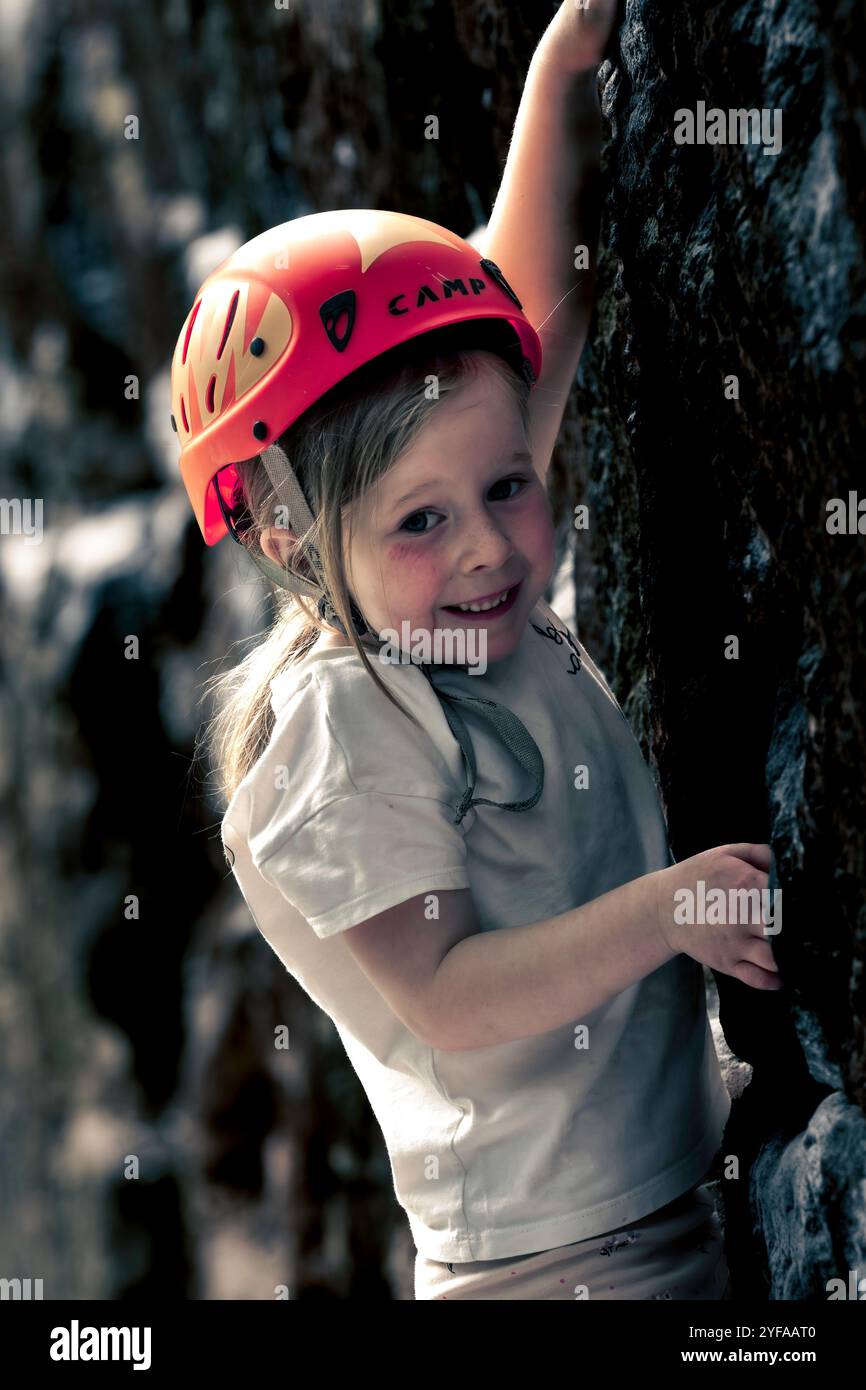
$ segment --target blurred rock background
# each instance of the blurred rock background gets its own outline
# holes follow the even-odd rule
[[[396,207],[472,234],[492,208],[528,61],[557,4],[519,6],[508,0],[318,0],[281,9],[244,0],[6,2],[0,13],[0,174],[5,212],[0,237],[0,496],[43,501],[43,535],[0,534],[0,781],[4,891],[0,903],[0,1277],[44,1279],[44,1298],[129,1299],[320,1298],[411,1299],[413,1244],[393,1195],[382,1137],[330,1022],[290,979],[257,931],[220,853],[218,804],[194,752],[204,679],[268,622],[270,595],[234,545],[205,549],[177,474],[167,375],[175,339],[201,279],[244,240],[285,219],[340,206]],[[736,1100],[716,1166],[736,1297],[824,1300],[826,1280],[866,1264],[864,905],[863,536],[827,533],[826,502],[866,484],[862,463],[864,322],[863,64],[866,17],[857,0],[693,4],[628,0],[598,87],[604,120],[604,203],[597,308],[552,471],[561,561],[554,599],[611,680],[659,780],[677,860],[729,841],[771,841],[786,914],[773,948],[788,989],[768,995],[707,971],[717,1041]],[[697,104],[784,110],[784,148],[675,145],[674,111]],[[570,526],[575,502],[589,504],[589,530]],[[275,1025],[289,1026],[291,1048],[274,1051]],[[440,140],[423,138],[428,114],[440,116]]]

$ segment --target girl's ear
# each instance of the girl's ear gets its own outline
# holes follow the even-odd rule
[[[316,577],[308,561],[300,558],[294,562],[295,553],[298,541],[294,532],[284,527],[270,526],[263,529],[260,536],[260,546],[265,555],[283,568],[290,568],[301,577],[316,583]]]
[[[286,568],[297,543],[297,539],[294,533],[288,529],[274,526],[268,526],[261,531],[260,538],[260,546],[266,557]]]

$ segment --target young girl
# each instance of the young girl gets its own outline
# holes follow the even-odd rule
[[[718,1149],[729,1107],[706,1011],[701,961],[762,989],[780,986],[760,925],[677,925],[673,897],[679,889],[765,887],[768,846],[724,845],[674,866],[652,775],[602,673],[545,599],[554,568],[554,530],[544,477],[575,364],[567,317],[543,348],[528,312],[497,263],[439,224],[393,212],[354,209],[295,219],[248,242],[204,282],[181,332],[172,364],[172,417],[181,443],[181,472],[206,544],[230,534],[274,582],[279,613],[270,634],[226,677],[212,736],[227,803],[222,829],[225,852],[257,926],[305,991],[332,1018],[385,1136],[395,1190],[415,1238],[417,1299],[722,1298],[728,1277],[712,1200],[701,1183]],[[527,83],[507,173],[514,224],[529,148],[567,88],[538,61]]]

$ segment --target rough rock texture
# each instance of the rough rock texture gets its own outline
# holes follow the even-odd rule
[[[723,842],[770,842],[775,855],[769,887],[783,889],[783,927],[772,941],[786,989],[773,995],[718,974],[721,1028],[734,1055],[754,1068],[750,1083],[734,1105],[720,1156],[729,1257],[735,1297],[826,1299],[826,1280],[866,1266],[866,1047],[863,961],[866,942],[863,689],[866,672],[862,594],[863,536],[827,532],[827,502],[863,485],[864,237],[862,61],[866,43],[863,5],[737,3],[676,7],[657,0],[629,0],[615,51],[600,72],[608,186],[596,329],[581,364],[576,402],[584,418],[583,500],[590,502],[591,531],[578,545],[578,615],[586,642],[607,652],[609,673],[658,768],[676,860]],[[677,110],[708,107],[782,109],[784,144],[776,156],[753,144],[679,145],[672,139]],[[739,659],[725,658],[730,634],[739,639]],[[726,387],[732,373],[740,385],[735,399]]]
[[[286,9],[224,0],[137,4],[11,6],[3,21],[0,174],[7,216],[0,234],[0,369],[3,391],[3,498],[44,498],[44,540],[0,539],[2,837],[0,1087],[0,1276],[44,1278],[46,1298],[271,1298],[281,1284],[296,1298],[411,1298],[411,1238],[393,1198],[382,1139],[330,1023],[288,978],[255,928],[219,853],[219,807],[194,756],[201,681],[268,620],[266,594],[229,545],[206,551],[176,477],[176,440],[169,427],[168,366],[177,331],[204,274],[261,228],[309,211],[342,206],[390,206],[436,219],[467,235],[486,219],[495,195],[528,60],[556,4],[520,6],[507,0],[327,0]],[[774,947],[789,989],[771,996],[718,976],[723,1033],[714,1025],[736,1103],[721,1155],[739,1159],[739,1178],[723,1177],[729,1256],[739,1297],[820,1298],[826,1280],[866,1262],[864,1246],[864,910],[862,537],[827,534],[824,503],[858,485],[863,385],[862,6],[730,1],[709,6],[630,0],[601,82],[608,184],[597,316],[553,465],[563,554],[574,545],[575,622],[627,710],[661,781],[676,858],[731,840],[772,841],[786,914]],[[783,151],[674,144],[674,111],[698,102],[784,109]],[[590,503],[591,530],[575,535],[568,520],[574,500]],[[440,141],[423,138],[427,114],[440,115]],[[740,637],[739,661],[724,659],[727,634]],[[727,374],[739,377],[739,399],[724,397]],[[139,116],[138,140],[123,135],[128,114]]]

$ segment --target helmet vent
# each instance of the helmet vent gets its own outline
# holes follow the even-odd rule
[[[189,428],[185,404],[183,397],[181,396],[180,400],[182,420],[183,425],[186,432],[189,433]]]
[[[213,413],[214,409],[214,393],[216,382],[216,375],[214,374],[211,378],[208,385],[206,397],[206,402],[208,413]]]
[[[182,356],[182,364],[186,365],[188,350],[193,328],[197,315],[201,306],[201,299],[199,299],[194,306],[191,314],[185,338]]]
[[[228,311],[221,342],[216,355],[218,360],[220,359],[224,350],[235,316],[240,292],[237,289],[234,294]]]
[[[332,296],[320,306],[320,317],[327,336],[333,347],[339,352],[344,351],[351,337],[354,328],[356,312],[356,298],[354,290],[346,290]],[[342,334],[338,330],[338,326],[342,326]]]
[[[480,261],[481,268],[493,278],[514,303],[518,309],[522,310],[522,305],[514,291],[508,282],[497,264],[489,259],[485,258]]]

